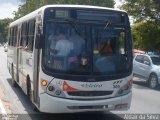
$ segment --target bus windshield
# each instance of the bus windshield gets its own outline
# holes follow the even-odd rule
[[[45,45],[43,58],[44,60],[44,66],[49,70],[53,71],[57,73],[75,74],[92,74],[105,75],[118,74],[128,72],[128,68],[127,64],[129,59],[126,56],[127,47],[126,49],[127,39],[127,34],[124,26],[117,25],[113,25],[107,22],[103,24],[95,23],[90,23],[77,22],[76,24],[65,21],[47,21],[45,28]]]

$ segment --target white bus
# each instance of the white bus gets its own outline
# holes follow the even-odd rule
[[[31,13],[11,23],[9,27],[8,53],[7,54],[8,68],[12,78],[12,85],[14,86],[18,84],[39,111],[49,113],[71,113],[89,111],[99,111],[122,110],[126,110],[130,108],[132,92],[131,93],[132,83],[132,45],[130,25],[127,12],[103,7],[79,5],[48,5],[42,7]]]

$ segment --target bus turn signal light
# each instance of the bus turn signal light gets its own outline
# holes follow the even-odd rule
[[[128,82],[129,86],[132,86],[133,84],[133,80],[129,80]]]
[[[42,83],[41,81],[42,86],[46,86],[47,85],[47,81],[46,80],[42,80]]]

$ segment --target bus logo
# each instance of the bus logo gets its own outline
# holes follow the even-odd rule
[[[101,88],[102,86],[102,84],[98,83],[85,83],[81,84],[81,87],[86,88]]]
[[[64,80],[63,87],[63,91],[77,91],[80,90],[71,86],[65,81]]]

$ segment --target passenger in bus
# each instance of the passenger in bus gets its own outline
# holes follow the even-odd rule
[[[60,30],[59,35],[57,38],[58,40],[55,47],[55,50],[57,54],[55,55],[62,56],[66,57],[73,52],[73,43],[68,40],[67,39],[65,35],[65,34],[64,30]]]
[[[59,34],[60,34],[59,31],[59,29],[57,29],[55,33],[55,35],[53,31],[50,31],[49,33],[48,42],[48,46],[50,47],[49,51],[50,49],[51,55],[54,55],[56,43],[57,43]]]
[[[75,56],[78,56],[82,54],[82,51],[84,48],[85,41],[84,40],[81,36],[77,34],[76,30],[73,28],[71,30],[71,35],[69,39],[73,44],[73,48]]]

